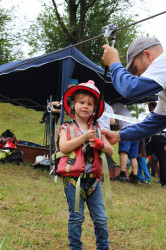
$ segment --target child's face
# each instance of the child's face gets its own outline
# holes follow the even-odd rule
[[[95,100],[93,96],[89,96],[84,94],[78,94],[80,95],[76,97],[75,102],[75,111],[76,111],[75,115],[77,115],[78,113],[79,117],[80,117],[84,119],[88,120],[93,113],[95,106]]]

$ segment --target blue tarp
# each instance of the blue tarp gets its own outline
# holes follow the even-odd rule
[[[104,70],[90,60],[74,47],[70,47],[56,51],[37,57],[15,62],[11,62],[0,66],[0,102],[9,102],[16,105],[20,105],[38,110],[44,110],[47,104],[47,100],[52,96],[52,100],[61,100],[63,94],[67,88],[70,79],[74,72],[79,76],[79,82],[86,82],[89,80],[94,80],[97,86],[101,91],[103,83]],[[146,98],[140,101],[135,100],[131,101],[124,98],[115,90],[111,82],[111,75],[109,72],[106,79],[107,83],[104,90],[104,100],[109,103],[113,101],[116,102],[121,102],[127,104],[137,102],[145,102]],[[149,100],[147,96],[147,101]]]

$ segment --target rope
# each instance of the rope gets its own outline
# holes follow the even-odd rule
[[[128,25],[124,26],[121,27],[116,29],[115,32],[117,32],[121,30],[129,27],[137,24],[145,21],[153,18],[166,13],[166,11],[162,11],[164,12],[161,12],[147,18],[143,19],[139,21],[137,21]]]
[[[46,57],[50,55],[52,55],[68,49],[91,41],[103,37],[103,34],[96,36],[92,38],[79,42],[73,45],[70,45],[62,49],[60,49],[56,51],[51,52],[30,60],[20,64],[4,70],[0,72],[1,73],[5,72],[12,69],[22,66],[27,64],[38,60]],[[119,31],[129,27],[145,21],[153,18],[166,13],[166,11],[162,11],[164,12],[161,12],[149,17],[138,21],[119,28],[117,28],[111,33],[114,34]]]

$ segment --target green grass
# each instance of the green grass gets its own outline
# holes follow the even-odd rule
[[[29,165],[22,165],[18,166],[13,164],[7,165],[0,165],[0,232],[0,246],[2,243],[2,249],[68,249],[67,228],[68,208],[64,194],[62,181],[58,177],[58,182],[55,183],[53,177],[50,182],[47,170],[35,169]],[[113,249],[165,249],[166,243],[166,221],[165,217],[166,211],[165,201],[166,191],[161,189],[160,185],[155,183],[153,177],[151,185],[139,184],[136,186],[129,184],[121,184],[118,182],[111,182],[113,201],[113,210],[106,208],[108,218],[109,238]],[[90,217],[86,206],[85,213],[86,218],[83,227],[82,240],[86,249],[95,249],[95,239],[93,229],[93,224]]]
[[[44,124],[40,124],[39,122],[42,118],[43,112],[38,112],[32,109],[26,109],[22,107],[18,106],[16,106],[6,103],[0,103],[0,134],[1,134],[8,129],[12,131],[15,135],[18,140],[30,141],[43,145],[44,131]]]
[[[53,177],[50,181],[47,169],[34,168],[29,164],[25,163],[21,165],[9,164],[0,164],[0,249],[4,250],[19,249],[68,249],[67,227],[68,213],[68,208],[65,196],[64,196],[62,180],[59,178],[56,184]],[[156,178],[152,178],[151,184],[149,185],[139,183],[137,186],[129,183],[122,183],[111,181],[111,186],[113,201],[113,209],[106,208],[108,220],[109,238],[111,245],[110,249],[150,249],[161,250],[166,249],[166,190],[162,189],[160,184],[155,183]],[[17,138],[24,140],[24,132],[21,125],[22,119],[19,123],[19,118],[15,120],[13,116],[27,119],[27,127],[32,126],[31,119],[36,124],[32,138],[29,129],[26,129],[26,124],[23,128],[29,132],[29,140],[40,144],[40,137],[42,138],[43,132],[38,122],[42,115],[32,110],[27,110],[9,105],[11,123],[9,128],[6,123],[4,130],[3,127],[5,117],[0,123],[1,133],[8,129],[13,129]],[[83,225],[82,239],[85,250],[96,249],[93,223],[89,215],[87,207],[85,205],[85,221]],[[117,149],[117,145],[115,149],[114,159],[118,160]],[[7,115],[7,109],[3,116]]]

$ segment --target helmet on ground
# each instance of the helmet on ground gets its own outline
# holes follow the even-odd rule
[[[4,148],[5,149],[9,148],[10,149],[16,149],[16,145],[13,143],[9,141],[4,145],[3,149]]]

